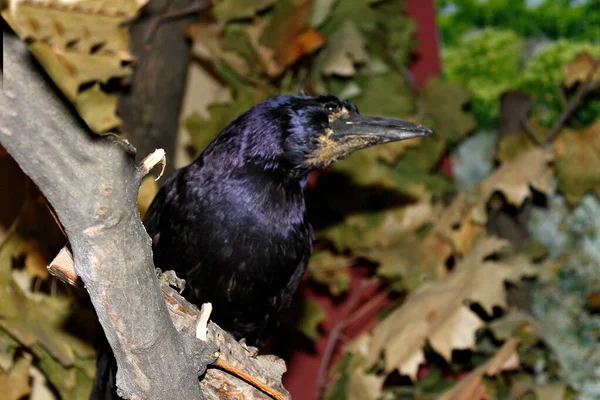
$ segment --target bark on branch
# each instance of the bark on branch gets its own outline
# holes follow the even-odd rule
[[[4,34],[4,84],[0,99],[0,142],[41,190],[54,209],[68,236],[75,260],[75,270],[87,289],[118,363],[117,383],[125,398],[141,399],[203,399],[197,377],[211,361],[218,345],[220,353],[229,351],[233,354],[247,351],[224,332],[212,325],[208,344],[195,338],[195,327],[190,330],[194,313],[178,306],[171,315],[184,312],[191,323],[172,321],[154,270],[150,240],[141,223],[137,209],[137,196],[143,167],[135,163],[135,148],[113,136],[98,137],[90,133],[47,81],[21,40]],[[266,362],[276,366],[270,370],[274,385],[278,383],[285,368],[263,357],[253,358],[240,356],[240,360],[260,366]],[[202,381],[204,389],[210,385],[221,388],[220,383],[226,378],[211,370]],[[208,398],[219,398],[215,390],[207,390]],[[232,381],[234,387],[243,387],[243,383]],[[176,292],[166,298],[176,298]]]

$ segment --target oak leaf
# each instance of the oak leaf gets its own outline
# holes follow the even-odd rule
[[[477,206],[473,212],[473,217],[475,221],[482,223],[486,221],[486,203],[495,192],[501,192],[505,197],[507,202],[519,208],[528,197],[532,195],[531,187],[543,193],[550,193],[553,174],[552,168],[548,165],[554,158],[554,154],[551,149],[541,148],[542,147],[533,149],[521,154],[517,158],[505,163],[481,183],[479,190],[479,200]]]
[[[577,55],[577,57],[569,64],[564,67],[565,86],[569,88],[575,84],[580,82],[584,82],[591,78],[592,81],[600,81],[600,73],[599,62],[592,57],[588,52],[584,52]]]
[[[465,258],[457,264],[452,273],[442,280],[427,284],[411,294],[403,305],[392,313],[374,329],[370,353],[369,364],[373,365],[384,351],[384,368],[387,373],[395,369],[415,379],[419,364],[424,361],[423,347],[427,341],[435,351],[450,362],[453,349],[472,349],[475,345],[475,332],[484,325],[483,321],[469,309],[467,302],[478,302],[490,315],[494,306],[506,307],[504,281],[518,282],[523,275],[533,275],[535,271],[529,262],[523,256],[501,261],[486,261],[488,257],[507,249],[509,245],[507,241],[492,237],[487,237],[479,240]]]
[[[568,130],[561,133],[554,143],[554,147],[556,154],[556,166],[558,181],[558,189],[562,192],[569,203],[573,205],[578,203],[587,192],[592,192],[600,196],[600,143],[600,118],[592,125],[582,131]]]

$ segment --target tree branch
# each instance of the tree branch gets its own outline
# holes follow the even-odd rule
[[[136,206],[139,183],[134,157],[134,149],[113,136],[96,137],[86,131],[62,103],[56,92],[41,76],[23,42],[11,35],[4,35],[5,55],[4,86],[0,108],[3,117],[0,121],[0,142],[40,189],[53,207],[69,238],[76,261],[76,271],[85,285],[118,363],[117,383],[125,398],[184,399],[203,399],[197,377],[198,369],[186,349],[186,345],[172,324],[154,272],[150,241],[141,223]]]
[[[161,290],[166,302],[173,323],[178,331],[187,335],[192,335],[194,331],[196,337],[227,351],[219,352],[218,359],[214,365],[222,370],[209,370],[206,377],[201,383],[204,395],[211,399],[227,398],[246,399],[266,399],[271,397],[277,400],[289,398],[288,394],[281,382],[282,375],[286,370],[285,363],[279,358],[272,356],[257,356],[257,349],[236,342],[234,338],[215,324],[208,321],[212,307],[209,303],[205,303],[199,311],[196,306],[190,303],[169,285],[169,279],[160,279]],[[76,286],[79,281],[74,269],[74,260],[69,249],[65,246],[50,264],[47,270],[53,275],[67,284]],[[270,396],[261,395],[261,391]]]
[[[563,91],[559,86],[558,90],[561,97],[561,102],[563,105],[563,110],[547,135],[544,141],[541,141],[535,131],[530,125],[527,120],[530,109],[533,103],[529,104],[523,115],[520,119],[522,125],[526,132],[538,145],[545,146],[550,146],[564,127],[571,116],[579,107],[587,95],[591,92],[600,89],[600,81],[595,81],[594,79],[600,67],[600,59],[595,59],[594,64],[590,70],[585,80],[581,82],[575,94],[571,100],[567,102],[566,98]]]
[[[315,400],[321,399],[327,383],[328,371],[339,339],[344,329],[348,324],[347,320],[356,308],[368,286],[369,280],[363,280],[353,292],[349,299],[344,312],[340,320],[330,332],[325,351],[322,357],[315,388]]]
[[[587,94],[594,89],[594,83],[593,79],[598,69],[600,62],[597,58],[594,63],[594,64],[584,82],[581,82],[572,100],[567,103],[558,119],[553,126],[544,143],[546,145],[550,144],[558,135],[575,110],[579,107]]]
[[[265,383],[286,393],[281,385],[281,378],[286,364],[272,356],[252,357],[251,352],[213,324],[208,325],[207,343],[196,339],[197,308],[181,306],[183,299],[172,290],[163,296],[153,266],[150,240],[140,220],[136,205],[138,190],[145,166],[134,163],[135,148],[111,134],[102,137],[91,134],[49,83],[20,40],[4,34],[4,86],[0,98],[0,142],[45,195],[67,233],[75,259],[75,271],[85,285],[118,363],[117,383],[123,397],[135,399],[165,399],[269,398],[238,379],[213,368],[202,379],[203,397],[197,376],[204,373],[206,365],[215,361],[215,351],[232,356],[232,364],[254,376],[260,376]],[[76,281],[76,276],[70,275],[71,281]]]

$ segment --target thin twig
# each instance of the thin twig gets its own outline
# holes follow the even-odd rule
[[[525,108],[522,116],[521,117],[521,124],[527,134],[534,140],[537,145],[541,146],[543,143],[538,137],[535,131],[531,126],[528,121],[528,115],[530,110],[533,103],[530,99],[528,104]]]
[[[584,82],[581,83],[571,101],[567,102],[563,90],[559,87],[558,89],[561,96],[561,101],[563,105],[563,110],[543,142],[541,141],[535,131],[528,122],[528,116],[531,106],[527,107],[521,119],[521,124],[528,135],[540,146],[549,146],[559,134],[568,120],[574,112],[581,104],[586,95],[600,87],[600,82],[594,82],[594,78],[600,66],[600,59],[596,59]]]
[[[578,108],[585,97],[596,86],[593,81],[594,77],[598,70],[600,64],[600,60],[596,59],[593,66],[587,76],[585,81],[581,83],[572,100],[567,105],[553,126],[550,132],[547,136],[544,142],[544,146],[550,144],[558,135],[574,111]]]
[[[222,359],[218,359],[215,365],[220,368],[243,380],[277,400],[288,400],[288,398],[277,390],[272,388],[260,381],[256,378],[248,374],[242,370],[236,367]]]
[[[564,90],[562,86],[560,84],[555,86],[558,92],[561,102],[561,104],[563,108],[567,107],[568,101],[567,103],[567,98]]]
[[[368,286],[368,280],[363,280],[358,287],[352,294],[348,302],[347,306],[341,319],[332,330],[329,335],[329,337],[323,357],[320,366],[316,385],[315,400],[319,400],[321,397],[327,381],[327,373],[340,336],[344,328],[347,326],[345,321],[356,307],[361,299],[364,292]]]
[[[379,294],[372,298],[364,304],[356,311],[354,312],[346,318],[343,328],[345,328],[349,326],[361,318],[377,306],[391,293],[392,289],[389,287],[380,292]]]

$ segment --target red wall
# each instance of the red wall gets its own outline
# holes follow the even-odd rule
[[[324,336],[314,344],[314,353],[298,349],[286,358],[288,371],[284,377],[284,384],[291,394],[294,400],[315,399],[315,387],[321,360],[328,340],[328,334],[342,318],[345,311],[347,300],[334,304],[328,295],[315,292],[308,287],[304,287],[300,289],[311,298],[323,305],[329,318],[323,325]],[[438,34],[436,26],[434,0],[407,0],[407,14],[418,21],[417,35],[418,39],[418,47],[415,52],[415,61],[410,69],[414,80],[413,84],[415,88],[419,87],[431,77],[438,75],[441,70],[441,65],[439,54]],[[349,339],[370,328],[377,322],[373,319],[376,309],[369,314],[355,322],[344,331],[344,336]],[[353,279],[351,287],[355,289],[366,274],[366,270],[361,268],[353,268]],[[365,291],[359,304],[363,304],[378,293],[377,287],[372,286]],[[339,349],[343,344],[343,340],[338,346],[333,362],[340,357]],[[390,300],[383,299],[382,305]]]

